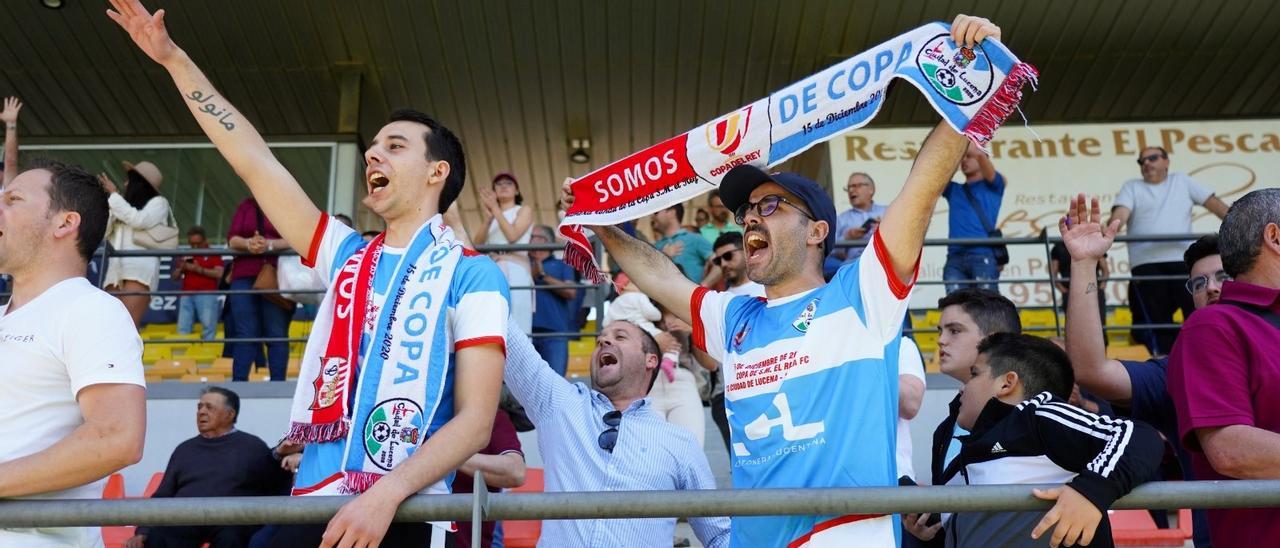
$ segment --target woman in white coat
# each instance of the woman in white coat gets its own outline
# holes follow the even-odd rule
[[[142,162],[135,165],[125,162],[127,180],[122,194],[112,180],[104,174],[99,175],[102,185],[110,194],[108,201],[111,215],[108,225],[107,239],[114,250],[137,250],[143,248],[134,242],[134,234],[165,223],[171,216],[169,203],[158,191],[164,176],[152,162]],[[108,291],[135,292],[149,291],[158,287],[159,277],[159,257],[116,257],[108,259],[103,286]],[[136,326],[140,326],[150,301],[150,295],[119,295],[120,299],[128,310]]]
[[[503,172],[495,176],[490,189],[480,189],[481,203],[485,210],[485,220],[482,229],[473,234],[473,241],[476,245],[489,244],[528,244],[532,233],[533,210],[522,206],[523,199],[520,193],[518,183],[512,174]],[[528,253],[524,251],[490,254],[501,269],[511,287],[528,287],[533,285]],[[511,318],[526,334],[531,333],[534,302],[534,290],[529,289],[517,290],[510,291],[511,301]]]

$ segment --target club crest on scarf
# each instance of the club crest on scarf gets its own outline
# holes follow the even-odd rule
[[[950,102],[959,105],[970,105],[984,100],[991,92],[995,78],[991,66],[988,62],[982,44],[977,44],[976,49],[956,48],[949,34],[940,34],[928,42],[916,57],[916,63],[934,89]]]
[[[324,357],[322,362],[320,375],[312,383],[315,389],[315,396],[310,409],[317,410],[334,405],[342,394],[342,387],[345,383],[349,370],[348,360],[341,357]]]
[[[425,431],[422,409],[418,404],[408,399],[397,398],[380,402],[369,415],[364,428],[364,447],[371,463],[383,470],[389,471],[410,456],[417,448]]]

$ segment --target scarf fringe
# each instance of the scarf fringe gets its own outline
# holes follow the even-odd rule
[[[1034,91],[1039,73],[1032,65],[1020,62],[1013,66],[996,92],[971,119],[964,129],[963,134],[985,151],[995,132],[1018,107],[1022,97],[1022,89],[1024,85],[1030,83]]]
[[[377,473],[357,471],[346,471],[342,483],[339,487],[339,492],[343,494],[354,495],[363,493],[372,487],[383,475]]]
[[[584,251],[581,247],[571,240],[566,246],[564,252],[564,261],[576,271],[583,274],[583,276],[595,284],[603,284],[607,279],[596,264],[594,258],[588,251]]]
[[[295,443],[319,443],[337,440],[345,438],[350,428],[350,421],[345,418],[335,422],[320,424],[316,424],[301,422],[292,422],[288,431],[284,437],[289,441]]]

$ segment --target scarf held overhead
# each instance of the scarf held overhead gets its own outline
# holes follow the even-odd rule
[[[950,25],[933,22],[899,36],[701,126],[609,164],[573,181],[570,188],[575,200],[558,229],[568,241],[564,260],[599,284],[603,279],[581,225],[612,225],[651,214],[716,188],[725,174],[736,165],[773,166],[849,130],[866,125],[882,107],[886,90],[893,78],[903,78],[921,90],[930,103],[953,128],[984,148],[998,128],[1018,106],[1024,82],[1034,83],[1037,73],[1031,65],[1019,61],[1005,46],[994,40],[986,40],[973,49],[957,47],[950,37]]]
[[[342,450],[318,450],[309,454],[338,481],[338,493],[359,493],[368,489],[376,480],[409,457],[424,442],[441,399],[449,368],[446,326],[447,292],[463,249],[438,215],[420,228],[391,270],[393,275],[383,307],[373,307],[374,276],[383,257],[383,234],[349,258],[337,272],[321,306],[305,351],[291,411],[288,440],[314,444],[345,440]],[[309,485],[318,495],[333,492]],[[361,353],[362,339],[369,333],[365,352]]]

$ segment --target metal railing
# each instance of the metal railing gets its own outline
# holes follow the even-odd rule
[[[535,493],[487,493],[483,488],[470,495],[421,495],[410,497],[397,510],[395,522],[497,520],[662,518],[721,516],[885,514],[927,512],[1028,511],[1049,509],[1053,503],[1032,497],[1031,488],[1048,488],[1060,485],[989,485],[959,486],[887,487]],[[0,500],[0,527],[52,527],[114,525],[213,525],[315,523],[327,522],[351,497],[234,497],[88,500]],[[1280,480],[1153,482],[1139,486],[1115,503],[1113,509],[1247,508],[1280,507]]]

